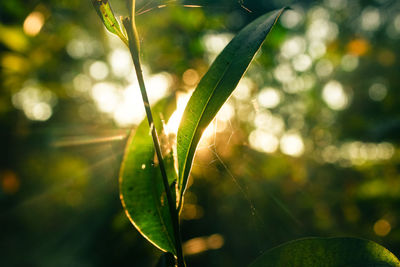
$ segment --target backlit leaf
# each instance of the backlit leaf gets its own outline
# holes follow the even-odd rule
[[[197,146],[203,132],[216,115],[218,111],[231,94],[248,67],[254,56],[261,46],[263,42],[284,9],[280,9],[271,12],[260,17],[241,30],[225,48],[213,63],[208,71],[201,80],[189,101],[184,113],[179,129],[177,137],[177,147],[179,172],[178,185],[180,196],[179,206],[182,206],[182,201],[188,178]]]
[[[92,0],[92,3],[96,11],[103,22],[108,31],[119,36],[122,41],[127,45],[128,45],[128,41],[122,31],[119,23],[117,19],[116,19],[108,0]]]
[[[175,254],[175,244],[171,219],[166,196],[159,167],[156,161],[155,152],[149,126],[147,120],[144,120],[132,134],[127,143],[124,157],[120,173],[120,197],[127,215],[131,221],[140,233],[153,244],[161,250],[170,252]],[[176,107],[175,98],[168,98],[163,100],[152,108],[153,112],[155,127],[160,134],[162,130],[162,122],[160,118],[160,114],[164,115],[164,119],[168,119]],[[175,183],[177,176],[174,166],[174,162],[172,150],[164,158],[165,163],[172,195],[174,200],[176,199],[175,188]]]
[[[343,266],[350,267],[366,267],[370,266],[383,267],[400,267],[400,261],[387,249],[374,242],[366,240],[354,238],[308,238],[306,239],[297,240],[281,245],[266,252],[250,265],[250,267],[285,267],[289,266],[306,267],[312,267],[316,266],[331,267]]]

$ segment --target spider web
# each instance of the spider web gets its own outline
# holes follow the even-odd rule
[[[149,12],[153,10],[158,9],[164,8],[172,6],[181,6],[189,8],[202,8],[207,7],[207,4],[200,4],[194,0],[193,3],[184,3],[183,4],[181,0],[149,0],[151,1],[146,1],[146,3],[142,5],[139,5],[139,6],[136,11],[136,15],[141,15]],[[238,0],[237,2],[239,6],[247,12],[251,13],[252,11],[245,6],[244,0]]]
[[[217,146],[217,140],[218,136],[217,129],[218,120],[216,118],[211,123],[215,123],[214,131],[210,142],[206,145],[200,143],[198,149],[199,151],[206,149],[213,155],[213,159],[207,163],[208,167],[212,167],[220,171],[217,166],[218,163],[222,166],[224,171],[238,189],[238,191],[249,207],[251,218],[251,222],[257,234],[257,244],[260,249],[265,242],[261,239],[268,233],[268,228],[266,223],[260,213],[257,209],[251,196],[251,193],[248,186],[242,183],[245,183],[239,178],[231,171],[229,166],[220,155],[218,151],[221,148]],[[193,4],[183,3],[179,0],[150,0],[138,8],[136,12],[137,15],[142,15],[155,10],[175,6],[181,6],[189,8],[207,8],[208,4],[196,4],[195,0]],[[266,192],[275,205],[280,209],[292,220],[298,225],[302,225],[299,221],[291,212],[283,202],[281,201],[270,192]],[[228,129],[224,129],[224,133],[230,132],[227,142],[224,141],[224,146],[229,146],[236,131],[232,123],[231,119],[227,121],[228,125]],[[250,9],[246,7],[244,0],[238,0],[237,3],[239,7],[248,13],[253,13]],[[204,166],[203,164],[196,160],[193,165]]]

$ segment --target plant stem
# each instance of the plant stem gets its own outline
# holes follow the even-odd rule
[[[180,228],[178,211],[176,207],[176,201],[173,200],[170,190],[166,170],[163,159],[158,136],[154,122],[145,86],[140,62],[139,53],[138,38],[136,28],[129,18],[125,18],[123,22],[128,34],[129,43],[129,47],[134,65],[143,101],[148,121],[151,131],[154,146],[158,160],[168,204],[174,233],[176,252],[178,267],[184,267],[186,266],[183,255],[181,238],[180,233]]]

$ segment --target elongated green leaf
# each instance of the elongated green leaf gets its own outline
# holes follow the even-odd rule
[[[147,120],[144,120],[138,127],[135,133],[132,134],[127,143],[124,158],[121,166],[120,177],[120,197],[123,205],[128,217],[140,233],[153,244],[160,249],[175,254],[175,244],[171,219],[166,196],[164,189],[160,170],[158,165],[155,161],[155,152],[149,126]],[[156,128],[160,134],[162,127],[162,123],[159,115],[163,113],[164,119],[168,119],[175,109],[176,105],[175,99],[167,98],[158,104],[153,108],[154,122]],[[177,176],[173,161],[172,150],[164,158],[171,190],[174,200],[176,199],[175,188],[175,183]]]
[[[128,41],[122,31],[119,23],[117,19],[116,19],[108,0],[92,0],[92,3],[95,9],[103,23],[107,29],[109,31],[114,34],[115,34],[120,37],[121,40],[127,45],[128,45]]]
[[[186,108],[178,131],[177,140],[178,163],[179,169],[178,187],[180,192],[180,206],[182,205],[181,201],[186,187],[189,174],[196,149],[198,143],[204,130],[215,116],[223,104],[231,94],[246,70],[251,61],[283,10],[283,8],[264,15],[254,21],[239,32],[236,36],[225,48],[213,63],[208,71],[202,79],[190,99]]]
[[[289,266],[304,267],[312,267],[316,266],[321,267],[336,267],[340,266],[353,267],[366,267],[370,266],[389,267],[400,267],[400,261],[387,249],[374,242],[366,240],[354,238],[308,238],[290,242],[270,250],[265,253],[249,266],[252,267],[285,267]]]

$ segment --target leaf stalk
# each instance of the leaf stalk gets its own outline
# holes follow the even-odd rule
[[[123,23],[128,35],[129,47],[136,73],[148,121],[151,131],[152,138],[162,177],[164,188],[167,198],[168,205],[171,217],[174,235],[177,261],[178,267],[184,267],[186,266],[183,255],[182,248],[182,243],[180,233],[179,215],[176,206],[176,201],[173,200],[168,181],[166,170],[163,159],[159,140],[152,114],[147,94],[140,62],[139,52],[140,50],[138,34],[136,28],[134,19],[135,7],[135,1],[132,1],[131,13],[131,17],[123,19]]]

